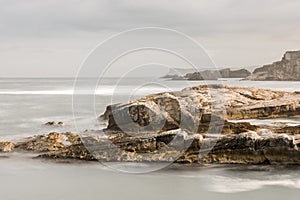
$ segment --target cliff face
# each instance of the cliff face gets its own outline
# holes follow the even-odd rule
[[[284,55],[281,61],[275,62],[273,64],[267,65],[264,66],[256,69],[255,70],[252,75],[248,77],[248,79],[261,81],[268,80],[273,81],[271,80],[278,81],[300,81],[300,51],[289,51],[284,54]]]
[[[248,70],[244,69],[236,70],[232,70],[229,68],[225,68],[227,69],[217,70],[206,70],[206,71],[190,73],[185,75],[185,78],[188,80],[216,80],[219,78],[244,78],[248,77],[251,73]]]

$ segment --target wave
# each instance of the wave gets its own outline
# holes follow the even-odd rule
[[[278,186],[297,189],[300,189],[300,179],[294,179],[290,177],[285,179],[269,180],[260,180],[250,179],[234,178],[219,176],[215,176],[212,181],[212,185],[210,186],[210,190],[215,192],[226,193],[234,193],[250,191],[261,189],[261,188],[269,186]]]
[[[73,90],[45,90],[41,91],[0,91],[0,94],[5,95],[41,95],[50,94],[67,95],[71,95],[73,94]]]
[[[27,90],[23,91],[19,90],[9,91],[0,91],[0,95],[75,95],[73,94],[80,95],[121,95],[126,94],[126,95],[130,94],[137,95],[142,95],[156,93],[161,92],[165,92],[170,91],[170,89],[157,87],[148,87],[136,89],[129,87],[116,87],[118,88],[112,87],[103,87],[96,90],[83,90],[85,89],[75,91],[71,89],[63,90]]]

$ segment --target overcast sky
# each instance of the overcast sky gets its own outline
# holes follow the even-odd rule
[[[266,64],[280,59],[286,50],[300,50],[300,1],[296,0],[157,0],[48,0],[0,0],[0,77],[57,77],[71,77],[75,76],[82,61],[96,45],[111,35],[128,29],[149,26],[171,28],[186,33],[202,44],[217,66],[225,67],[242,67]]]

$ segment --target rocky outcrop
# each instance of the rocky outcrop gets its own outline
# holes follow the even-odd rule
[[[172,130],[180,128],[200,133],[208,127],[211,122],[211,118],[214,117],[215,128],[218,124],[224,124],[224,131],[228,126],[231,131],[241,125],[236,123],[234,127],[230,127],[228,120],[285,117],[300,114],[300,95],[295,93],[245,87],[232,87],[226,86],[212,85],[210,86],[200,86],[187,88],[179,92],[163,93],[152,95],[127,103],[108,106],[104,115],[108,122],[107,130],[112,130],[128,132],[136,131],[145,132],[152,132]],[[218,100],[218,102],[213,102],[211,99]],[[248,129],[253,131],[253,127]]]
[[[229,70],[228,75],[227,77],[224,75],[224,77],[222,76],[224,78],[243,78],[247,77],[252,74],[251,73],[249,70],[245,69],[241,69],[239,70]]]
[[[71,159],[91,161],[99,160],[105,162],[166,162],[212,164],[212,163],[223,164],[300,164],[300,153],[299,148],[300,146],[299,135],[278,134],[262,135],[252,131],[239,134],[231,134],[218,137],[205,137],[201,134],[196,134],[190,135],[180,129],[169,131],[160,134],[152,135],[128,136],[128,134],[111,132],[105,132],[107,139],[102,138],[98,136],[81,136],[74,134],[69,135],[72,139],[70,144],[56,148],[51,148],[43,149],[43,152],[36,148],[26,149],[26,151],[35,152],[39,153],[38,158],[57,159]],[[49,146],[56,146],[56,140],[43,140],[48,147],[50,142],[54,142]],[[50,136],[45,134],[42,138],[50,138],[54,135]],[[29,140],[23,143],[30,145],[33,143]],[[62,133],[60,137],[66,135]]]
[[[11,142],[0,142],[0,152],[10,152],[14,151],[14,147],[15,145]]]
[[[218,140],[216,144],[212,150],[209,154],[205,156],[203,161],[206,163],[216,163],[253,164],[300,164],[300,152],[298,148],[300,143],[300,141],[293,136],[289,136],[285,134],[278,134],[266,136],[259,136],[258,134],[251,132],[247,132],[249,133],[244,133],[237,136],[223,138]]]
[[[233,121],[229,119],[269,118],[282,117],[299,114],[299,94],[279,91],[245,87],[234,87],[215,85],[186,88],[178,92],[154,94],[127,103],[108,106],[103,118],[109,121],[106,130],[94,131],[88,131],[81,135],[73,133],[58,133],[54,132],[46,135],[39,135],[27,138],[15,145],[15,151],[36,153],[38,158],[57,159],[70,159],[92,161],[98,160],[105,162],[170,162],[184,163],[253,164],[300,164],[300,126],[289,126],[285,124],[279,125],[272,124],[261,127],[245,122]]]
[[[174,79],[181,77],[183,77],[184,74],[191,73],[195,71],[195,68],[170,68],[168,73],[162,77],[160,78],[165,78],[169,79],[172,78],[170,79],[176,78]]]
[[[188,80],[217,80],[220,78],[245,78],[252,74],[248,70],[244,69],[236,70],[232,70],[229,68],[225,68],[227,69],[217,70],[208,70],[200,72],[189,73],[185,75],[185,79]]]
[[[20,142],[16,144],[15,148],[19,150],[22,150],[34,152],[42,152],[55,151],[66,147],[72,145],[76,144],[81,143],[81,141],[79,135],[67,132],[68,133],[59,133],[53,132],[47,135],[40,135],[25,139],[23,142]]]
[[[272,64],[266,65],[262,67],[255,69],[255,70],[252,75],[247,78],[247,79],[251,80],[262,81],[300,81],[300,51],[289,51],[284,54],[284,55],[281,61],[275,62]]]

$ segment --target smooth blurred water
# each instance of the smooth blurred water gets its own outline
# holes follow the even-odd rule
[[[149,174],[139,175],[124,174],[109,170],[98,163],[58,163],[40,160],[32,160],[16,153],[11,154],[0,154],[0,197],[4,199],[128,199],[254,199],[298,199],[300,186],[300,172],[298,167],[242,166],[213,166],[172,168]],[[46,133],[53,131],[71,131],[76,132],[88,129],[100,129],[101,127],[93,120],[102,113],[107,105],[112,103],[123,102],[149,94],[183,89],[184,87],[203,84],[225,84],[237,86],[251,86],[289,91],[300,91],[300,82],[261,82],[241,81],[237,79],[218,81],[195,81],[191,82],[141,78],[120,80],[111,78],[101,79],[98,86],[94,86],[95,91],[95,116],[89,116],[91,106],[85,104],[85,96],[80,96],[82,103],[76,109],[76,116],[77,128],[74,122],[72,102],[74,79],[0,79],[0,138],[4,139]],[[66,124],[61,127],[50,127],[42,125],[49,121],[62,121]],[[88,79],[81,79],[78,83],[88,87],[92,81]],[[299,118],[291,118],[289,122],[296,125]],[[272,123],[269,121],[254,121],[252,123]]]

